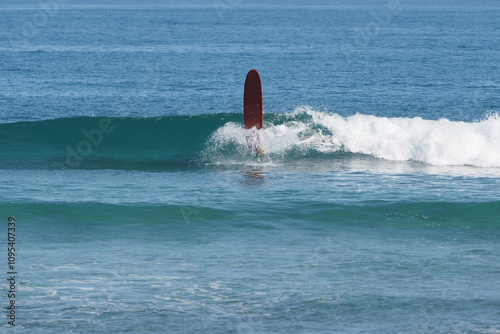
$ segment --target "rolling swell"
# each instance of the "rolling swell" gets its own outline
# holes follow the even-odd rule
[[[300,228],[308,228],[312,225],[304,225],[304,221],[316,224],[371,226],[385,225],[390,226],[419,226],[429,228],[451,226],[472,226],[498,230],[498,220],[500,216],[500,201],[482,202],[403,202],[381,201],[371,202],[361,201],[356,204],[329,203],[317,201],[302,201],[291,214],[286,214],[280,205],[270,205],[262,209],[259,217],[255,217],[254,204],[242,205],[236,204],[223,207],[192,205],[175,205],[171,204],[157,205],[138,203],[111,204],[94,202],[76,202],[0,203],[0,210],[27,223],[55,225],[82,225],[86,226],[113,225],[201,224],[239,226],[247,228],[261,228],[268,224],[272,228],[288,228],[296,225]],[[281,224],[286,220],[285,227]]]

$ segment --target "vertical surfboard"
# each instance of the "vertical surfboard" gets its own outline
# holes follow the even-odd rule
[[[248,72],[245,82],[244,95],[244,124],[246,129],[250,129],[254,127],[260,130],[263,126],[263,100],[261,79],[259,74],[257,70],[253,69]]]

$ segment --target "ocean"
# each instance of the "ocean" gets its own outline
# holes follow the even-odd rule
[[[500,44],[500,7],[497,1],[426,1],[260,1],[248,3],[241,0],[116,2],[58,0],[16,3],[6,0],[0,7],[0,181],[1,243],[0,333],[500,333]],[[258,132],[268,155],[256,157],[247,147],[243,122],[243,90],[246,73],[257,68],[262,78],[264,101],[264,127]]]

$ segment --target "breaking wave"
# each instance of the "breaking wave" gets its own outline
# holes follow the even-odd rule
[[[258,131],[258,143],[268,154],[264,157],[255,157],[249,149],[247,142],[248,131],[243,128],[242,114],[228,113],[193,116],[173,116],[157,118],[114,118],[84,117],[0,124],[0,156],[2,160],[1,168],[92,168],[161,170],[171,168],[198,168],[209,165],[276,165],[307,164],[312,161],[320,161],[324,167],[343,161],[361,160],[414,161],[435,166],[470,166],[500,168],[500,117],[495,112],[476,122],[458,122],[445,119],[429,120],[421,118],[381,117],[359,114],[346,117],[330,112],[315,111],[308,107],[302,107],[289,114],[266,114],[264,128]]]

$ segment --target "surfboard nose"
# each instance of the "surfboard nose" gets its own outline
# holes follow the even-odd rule
[[[250,129],[257,126],[257,129],[261,129],[263,126],[263,99],[261,77],[257,70],[253,69],[248,72],[245,82],[244,97],[244,123],[246,129]]]

